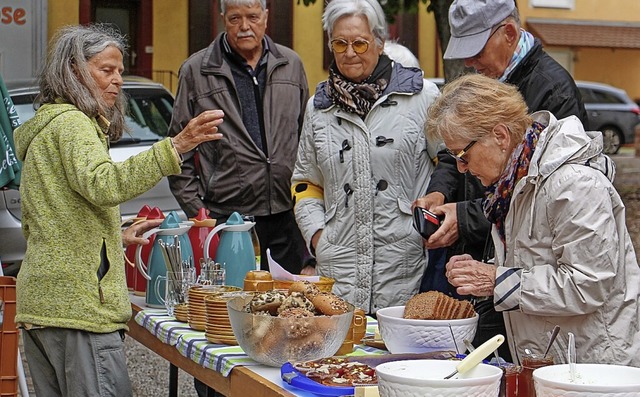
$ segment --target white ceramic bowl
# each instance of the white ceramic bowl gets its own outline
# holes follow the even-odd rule
[[[378,365],[376,371],[378,378],[378,386],[381,397],[423,397],[427,396],[440,397],[497,397],[503,372],[500,368],[491,365],[481,364],[462,374],[457,375],[451,379],[444,379],[444,377],[452,373],[461,361],[445,360],[409,360],[391,362]]]
[[[403,318],[404,306],[395,306],[378,310],[376,314],[381,336],[388,350],[392,353],[418,353],[436,351],[454,351],[462,353],[466,351],[464,340],[473,340],[476,330],[479,316],[475,314],[473,318],[450,320],[420,320]],[[455,344],[452,335],[452,331],[455,338]]]
[[[640,397],[640,368],[616,365],[577,363],[576,368],[576,379],[573,383],[569,381],[569,364],[547,366],[534,370],[533,375],[537,397],[601,397]]]
[[[336,353],[344,341],[351,325],[355,307],[347,302],[350,311],[344,314],[329,316],[317,316],[299,319],[278,317],[248,313],[242,309],[253,297],[237,297],[227,302],[227,306],[231,325],[236,340],[245,353],[254,360],[260,363],[271,366],[281,366],[288,361],[292,362],[309,361],[332,356]]]

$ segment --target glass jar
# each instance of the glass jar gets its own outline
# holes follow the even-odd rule
[[[533,376],[532,375],[534,370],[538,368],[554,364],[554,360],[552,356],[543,357],[541,354],[531,354],[523,356],[522,360],[522,370],[518,377],[518,397],[534,397],[536,396]]]
[[[513,364],[508,363],[500,366],[503,371],[503,376],[501,380],[500,388],[499,397],[519,397],[518,392],[518,380],[517,378],[521,371],[523,367]]]

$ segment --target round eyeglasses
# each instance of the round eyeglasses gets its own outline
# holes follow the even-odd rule
[[[351,42],[349,42],[343,39],[335,39],[331,41],[331,46],[334,52],[339,54],[344,53],[347,49],[350,44],[352,48],[356,54],[360,54],[364,53],[368,50],[369,46],[369,42],[363,39],[357,39]]]
[[[475,143],[477,143],[477,140],[473,140],[464,148],[460,151],[461,152],[455,153],[451,152],[448,148],[445,149],[447,153],[451,156],[456,160],[466,165],[468,161],[462,157],[472,148]]]

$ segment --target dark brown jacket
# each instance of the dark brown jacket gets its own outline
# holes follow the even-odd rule
[[[214,40],[211,45],[188,58],[180,68],[179,83],[169,133],[173,137],[186,126],[191,119],[206,110],[221,109],[225,114],[223,123],[218,128],[224,136],[221,140],[204,143],[185,155],[181,174],[169,178],[170,187],[181,207],[189,217],[194,217],[200,208],[205,207],[217,214],[228,215],[235,211],[248,215],[262,216],[280,213],[291,209],[290,181],[296,157],[298,142],[306,103],[309,97],[308,85],[302,62],[293,50],[274,43],[269,37],[264,36],[268,43],[267,80],[263,100],[264,125],[269,157],[258,149],[243,124],[239,101],[230,67],[223,57],[221,42],[223,33]]]

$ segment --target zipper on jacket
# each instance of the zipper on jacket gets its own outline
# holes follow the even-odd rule
[[[105,301],[102,288],[100,282],[98,288],[99,296],[101,304],[104,304],[105,302]]]
[[[349,208],[348,207],[349,196],[354,193],[354,192],[348,183],[346,184],[345,184],[343,188],[346,194],[345,208]]]

